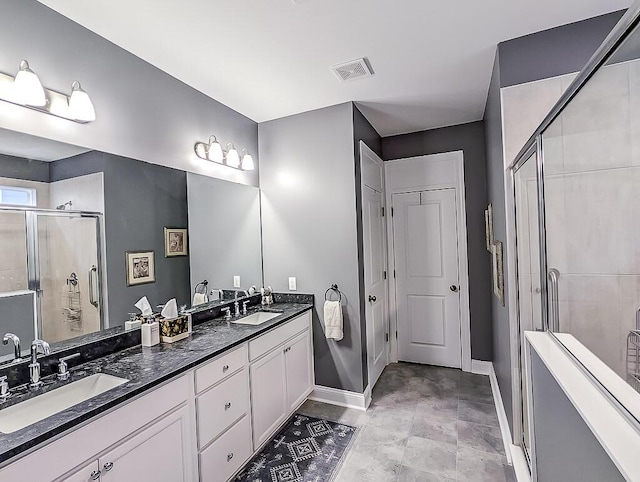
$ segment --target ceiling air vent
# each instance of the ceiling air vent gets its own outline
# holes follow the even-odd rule
[[[332,66],[331,69],[341,81],[351,81],[360,78],[367,77],[373,75],[373,71],[370,67],[367,59],[363,58],[341,64]]]

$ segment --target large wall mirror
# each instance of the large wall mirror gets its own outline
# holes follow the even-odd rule
[[[146,295],[154,308],[174,297],[179,305],[194,310],[208,309],[224,295],[243,295],[253,286],[258,288],[263,284],[260,200],[259,189],[192,173],[0,129],[0,336],[9,332],[19,336],[26,356],[31,339],[40,338],[66,349],[73,341],[119,331],[135,308],[134,302]],[[13,346],[0,344],[0,364],[13,359]]]

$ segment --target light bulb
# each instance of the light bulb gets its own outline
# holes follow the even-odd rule
[[[207,158],[211,161],[218,163],[222,163],[224,157],[221,145],[220,145],[215,136],[212,136],[214,141],[210,141],[207,152]]]
[[[240,160],[239,155],[233,144],[229,144],[230,147],[227,152],[226,159],[226,164],[231,167],[236,168],[240,167]]]
[[[23,104],[38,107],[46,106],[46,95],[43,87],[37,75],[29,68],[29,64],[26,60],[22,60],[20,64],[20,69],[14,80],[14,84],[15,94],[17,101]]]
[[[79,82],[75,81],[72,84],[72,92],[69,101],[69,110],[72,117],[76,120],[84,122],[90,122],[95,121],[96,115],[94,106],[89,96],[81,87]]]
[[[245,152],[243,156],[242,155],[241,168],[244,170],[250,171],[255,169],[254,162],[249,152],[245,149],[244,152]]]

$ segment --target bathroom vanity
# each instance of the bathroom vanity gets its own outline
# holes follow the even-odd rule
[[[274,306],[281,312],[271,319],[257,325],[235,323],[217,319],[197,325],[189,338],[169,345],[163,344],[152,348],[135,347],[122,350],[72,369],[70,379],[64,382],[64,386],[98,373],[124,378],[128,381],[94,397],[12,433],[0,434],[0,480],[85,481],[224,481],[233,476],[269,439],[310,394],[314,387],[311,324],[311,303],[281,303]]]

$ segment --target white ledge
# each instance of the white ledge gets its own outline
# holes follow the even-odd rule
[[[612,460],[623,476],[630,481],[640,481],[640,458],[637,451],[640,446],[640,433],[628,418],[623,415],[620,410],[582,370],[577,364],[557,343],[550,334],[543,332],[526,332],[525,336],[531,347],[536,352],[561,388]],[[593,375],[610,378],[604,382],[608,384],[617,378],[618,385],[621,379],[571,335],[564,334],[561,339],[589,370]]]

